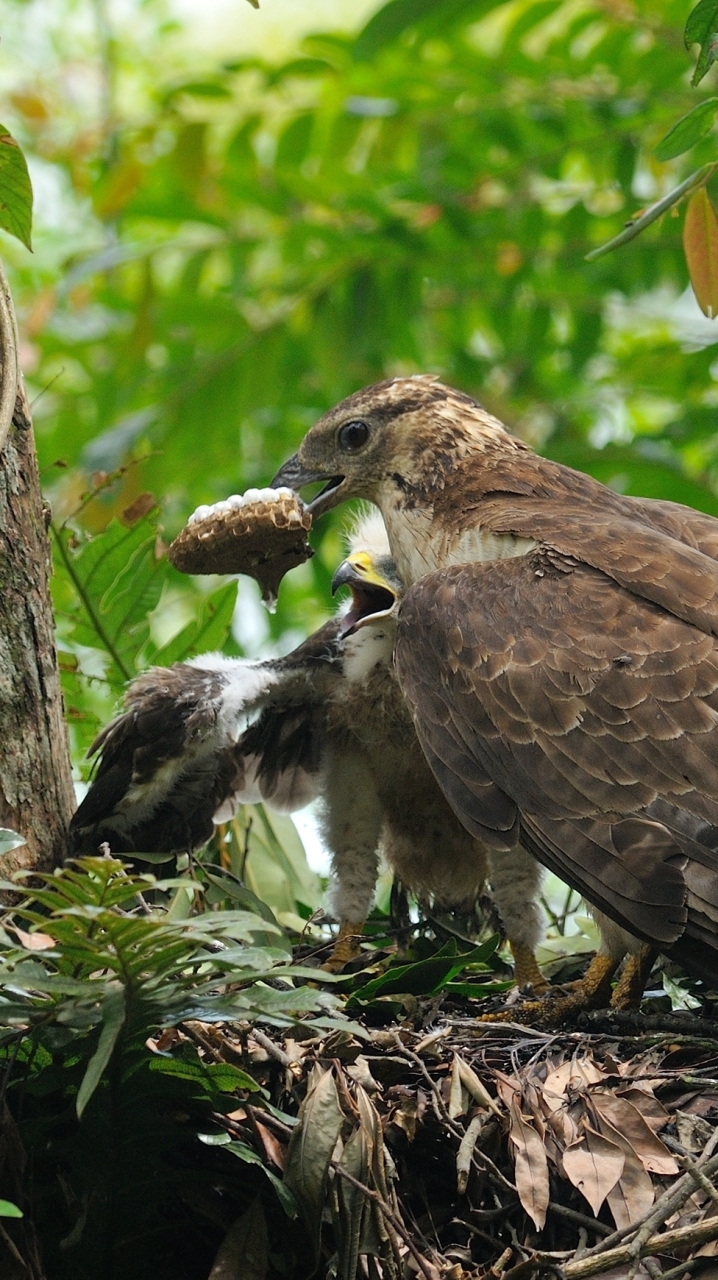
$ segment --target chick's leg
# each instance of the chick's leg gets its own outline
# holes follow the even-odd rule
[[[359,954],[359,941],[375,890],[378,865],[378,849],[383,813],[367,760],[358,752],[336,751],[327,762],[322,823],[324,839],[330,851],[333,882],[330,891],[330,909],[341,925],[333,949],[324,967],[331,971],[337,971]]]
[[[353,921],[342,919],[338,931],[331,954],[321,967],[330,972],[339,972],[350,961],[356,959],[360,952],[359,941],[361,937],[365,920]]]
[[[517,986],[522,987],[530,984],[536,994],[543,995],[550,989],[550,984],[540,970],[533,950],[520,942],[516,941],[509,936],[508,940],[514,961],[514,980]]]
[[[545,920],[538,901],[542,880],[542,868],[535,858],[519,845],[505,853],[489,852],[489,875],[494,901],[505,929],[514,959],[515,984],[520,987],[531,984],[536,994],[545,994],[550,985],[541,973],[535,958],[535,951],[545,930]]]

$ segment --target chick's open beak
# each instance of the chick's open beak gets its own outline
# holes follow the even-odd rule
[[[297,492],[306,485],[322,480],[328,482],[307,506],[314,518],[336,505],[342,500],[343,495],[340,491],[344,482],[344,476],[329,475],[325,472],[316,472],[304,467],[299,458],[299,454],[295,454],[282,466],[271,482],[271,487],[276,488],[285,486]]]
[[[345,637],[368,623],[388,616],[394,607],[397,597],[395,589],[375,568],[369,555],[365,552],[356,552],[343,561],[336,570],[331,583],[333,595],[342,586],[349,586],[352,597],[351,607],[341,620],[341,635]]]

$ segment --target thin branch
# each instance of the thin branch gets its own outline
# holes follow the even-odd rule
[[[221,1055],[215,1046],[194,1027],[189,1022],[180,1022],[177,1027],[199,1047],[203,1049],[215,1062],[221,1063],[223,1060]]]
[[[689,1155],[683,1156],[683,1162],[691,1176],[699,1187],[718,1205],[718,1190],[710,1181],[703,1171],[698,1168]]]
[[[640,1245],[639,1256],[643,1258],[669,1253],[676,1248],[703,1244],[718,1238],[718,1215],[692,1225],[668,1231],[652,1236]],[[564,1263],[563,1270],[566,1280],[584,1280],[588,1277],[596,1275],[633,1260],[634,1241],[607,1251],[600,1255],[585,1256],[577,1261]]]
[[[277,1045],[265,1034],[256,1027],[252,1027],[251,1036],[269,1055],[273,1057],[285,1068],[290,1068],[293,1064],[293,1060]]]
[[[690,1275],[702,1266],[704,1267],[715,1260],[705,1256],[700,1256],[683,1262],[667,1271],[662,1272],[661,1280],[679,1280],[680,1277]]]
[[[718,1205],[718,1190],[699,1167],[690,1154],[682,1144],[666,1134],[663,1139],[668,1147],[678,1155],[684,1167],[691,1175],[698,1186]]]
[[[12,298],[3,267],[0,261],[0,359],[2,366],[2,373],[0,385],[0,456],[3,453],[12,422],[17,396],[19,376],[17,354],[17,328]]]
[[[609,241],[585,255],[585,261],[591,262],[621,246],[634,238],[686,195],[705,185],[718,166],[718,162],[709,162],[694,172],[679,185],[649,207],[639,216],[629,221],[623,231]]]
[[[610,1227],[598,1220],[551,1200],[548,1205],[548,1211],[565,1220],[594,1233],[599,1236],[606,1237],[612,1234]]]
[[[436,1101],[436,1105],[443,1121],[454,1135],[461,1141],[464,1136],[464,1132],[452,1119],[440,1090],[428,1071],[422,1059],[405,1045],[399,1034],[395,1031],[393,1038],[396,1045],[401,1054],[415,1065],[424,1079]]]
[[[465,1132],[450,1116],[444,1099],[438,1086],[429,1073],[422,1059],[405,1045],[398,1033],[394,1033],[394,1040],[399,1051],[417,1067],[430,1089],[435,1112],[438,1120],[443,1122],[453,1135],[462,1143],[465,1137]],[[477,1170],[488,1175],[490,1179],[505,1189],[517,1195],[516,1185],[512,1184],[484,1151],[480,1151],[478,1157],[474,1147],[472,1162]]]

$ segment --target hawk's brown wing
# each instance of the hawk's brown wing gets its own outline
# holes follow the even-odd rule
[[[709,518],[697,513],[682,520],[665,508],[675,506],[636,499],[623,499],[625,510],[593,512],[571,495],[561,501],[560,508],[542,498],[495,495],[488,497],[481,505],[481,523],[495,532],[529,537],[563,557],[568,557],[600,570],[638,596],[655,603],[702,630],[718,635],[718,543],[706,528]]]
[[[457,814],[470,830],[505,833],[511,809],[520,811],[525,837],[538,857],[629,930],[668,949],[686,931],[680,958],[705,972],[718,972],[718,854],[693,834],[718,826],[718,643],[713,636],[624,587],[603,572],[552,550],[540,549],[527,557],[450,568],[424,577],[409,590],[400,610],[397,656],[398,673],[432,767]],[[669,547],[661,568],[662,591],[681,578],[683,557],[671,562]],[[638,577],[649,572],[638,536],[618,567],[623,570],[632,553]],[[713,968],[696,955],[707,947],[713,950]],[[602,551],[619,561],[616,541]],[[711,583],[699,593],[710,609]],[[718,566],[707,560],[713,575],[718,583]]]

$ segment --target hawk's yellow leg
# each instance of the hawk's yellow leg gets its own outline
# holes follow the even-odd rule
[[[638,951],[629,955],[611,998],[611,1007],[621,1010],[634,1010],[639,1008],[645,987],[657,956],[657,951],[645,943]]]
[[[611,981],[619,961],[600,952],[594,957],[584,977],[577,982],[569,995],[516,1004],[510,1008],[491,1014],[483,1015],[480,1020],[487,1021],[511,1021],[528,1025],[550,1028],[561,1026],[586,1010],[608,1006],[611,998]]]

